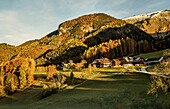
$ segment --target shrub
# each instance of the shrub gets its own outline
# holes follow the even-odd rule
[[[74,75],[72,71],[70,74],[71,84],[73,84],[74,80]]]
[[[7,96],[6,95],[6,92],[4,91],[3,86],[0,86],[0,98],[3,97]]]
[[[52,79],[54,74],[56,71],[56,66],[54,65],[49,66],[47,68],[47,72],[46,77],[47,75],[47,80]]]
[[[65,80],[66,82],[66,77],[65,77],[60,73],[55,73],[54,77],[53,75],[53,79],[50,83],[46,84],[43,84],[43,94],[42,92],[43,95],[41,96],[45,97],[49,96],[55,93],[60,91],[62,87],[63,88],[67,86],[68,85],[64,85]]]
[[[170,49],[169,49],[163,53],[163,55],[165,58],[169,58],[170,56]]]
[[[16,58],[18,59],[14,59],[8,62],[6,62],[0,66],[0,78],[1,84],[4,90],[7,94],[15,92],[15,91],[20,89],[21,90],[25,88],[34,81],[33,72],[34,74],[35,67],[35,63],[33,59],[25,58]]]
[[[73,60],[70,60],[68,64],[68,69],[72,69],[70,70],[75,69],[75,62],[74,64]]]
[[[59,73],[56,75],[55,76],[54,80],[57,86],[58,90],[59,92],[60,90],[60,89],[63,85],[66,80],[66,76],[65,78],[61,73]]]
[[[93,64],[93,68],[95,71],[96,67],[96,64]]]
[[[170,94],[169,89],[170,91],[170,80],[169,78],[165,78],[170,76],[170,71],[169,73],[170,69],[170,60],[166,60],[166,63],[165,61],[160,64],[156,65],[153,70],[155,72],[162,75],[163,75],[167,77],[156,76],[151,76],[151,80],[152,80],[150,84],[150,88],[148,90],[148,94],[152,94],[157,96],[158,95],[158,91],[160,91],[160,90],[166,93],[166,94]]]
[[[80,70],[82,70],[80,69],[85,66],[83,65],[88,62],[86,60],[82,60],[81,62],[76,64],[75,67],[75,69]]]
[[[91,65],[90,63],[88,66],[89,73],[90,72],[91,73],[92,72]]]

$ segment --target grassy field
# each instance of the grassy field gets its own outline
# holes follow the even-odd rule
[[[144,59],[149,58],[151,58],[162,57],[164,52],[168,50],[169,49],[164,49],[166,50],[156,51],[158,52],[154,52],[142,54],[140,54],[133,57],[143,57]]]
[[[19,97],[22,99],[18,101],[16,100],[18,99],[17,94],[15,100],[12,102],[6,101],[1,99],[0,102],[0,109],[54,109],[88,109],[115,109],[113,108],[120,109],[138,109],[136,108],[145,109],[166,108],[170,105],[170,95],[166,95],[160,92],[159,93],[158,97],[156,97],[152,95],[147,95],[147,89],[149,88],[150,80],[150,76],[145,74],[134,73],[130,73],[120,74],[119,68],[114,68],[116,69],[96,69],[101,72],[96,78],[92,79],[77,87],[73,89],[63,91],[43,99],[37,99],[36,96],[39,97],[37,94],[33,95],[33,97],[31,95],[23,97]],[[31,102],[31,97],[32,97],[32,101]],[[21,93],[25,93],[27,92],[23,92]],[[23,103],[22,101],[23,98]]]
[[[34,72],[34,74],[46,74],[46,72]]]

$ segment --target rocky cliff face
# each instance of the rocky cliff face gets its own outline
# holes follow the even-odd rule
[[[170,34],[170,9],[167,9],[167,10],[155,12],[146,14],[138,15],[137,15],[123,19],[124,20],[129,23],[133,24],[142,30],[151,35],[154,37],[158,37],[158,36],[162,37],[167,36]]]

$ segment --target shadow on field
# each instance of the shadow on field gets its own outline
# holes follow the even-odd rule
[[[73,89],[63,91],[60,93],[55,94],[46,98],[33,103],[29,104],[29,107],[23,107],[26,109],[30,107],[45,108],[54,109],[52,108],[67,109],[98,109],[132,109],[141,108],[148,109],[163,108],[168,109],[169,103],[169,96],[162,94],[157,97],[151,95],[147,95],[147,88],[148,88],[151,81],[150,76],[146,74],[132,73],[127,73],[121,74],[117,72],[105,71],[104,73],[104,71],[99,74],[99,76],[93,79],[89,80],[81,85]],[[17,102],[15,103],[10,103],[18,109],[17,105],[16,107]],[[24,98],[28,97],[28,101],[29,100],[33,99],[27,96]],[[0,100],[0,104],[6,105],[8,104],[3,104]],[[18,102],[19,105],[23,104],[20,102]],[[27,101],[23,101],[23,103],[25,102]],[[10,105],[9,102],[8,105]]]
[[[147,108],[145,109],[162,108],[167,108],[168,106],[169,101],[167,96],[163,95],[156,97],[151,95],[147,95],[147,89],[149,85],[148,84],[150,83],[150,79],[148,75],[143,74],[131,73],[125,73],[125,75],[120,75],[120,74],[116,72],[112,72],[108,71],[110,72],[101,72],[101,75],[96,78],[89,80],[81,85],[73,89],[64,91],[62,93],[47,97],[44,101],[40,102],[40,104],[45,106],[45,102],[52,101],[50,104],[51,109],[53,107],[74,109],[76,108],[87,109],[112,109],[116,108],[121,109],[127,108],[125,109]]]
[[[4,98],[0,99],[0,105],[10,105],[23,104],[27,104],[32,103],[38,101],[42,98],[42,89],[38,88],[34,89],[28,89],[24,91],[21,92],[17,92],[13,94],[13,95],[6,98]]]

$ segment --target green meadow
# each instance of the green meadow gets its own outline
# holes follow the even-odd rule
[[[153,95],[149,94],[148,96],[147,91],[150,87],[150,75],[130,72],[120,73],[121,68],[101,68],[96,70],[98,71],[96,72],[101,72],[95,78],[91,79],[90,79],[82,84],[72,89],[70,89],[64,90],[56,94],[54,94],[43,99],[41,99],[41,93],[42,93],[38,88],[33,90],[34,89],[28,89],[23,92],[15,94],[11,97],[0,99],[0,108],[5,109],[81,109],[117,109],[138,109],[136,108],[144,109],[167,108],[170,106],[170,95],[167,95],[160,91],[157,97]]]

